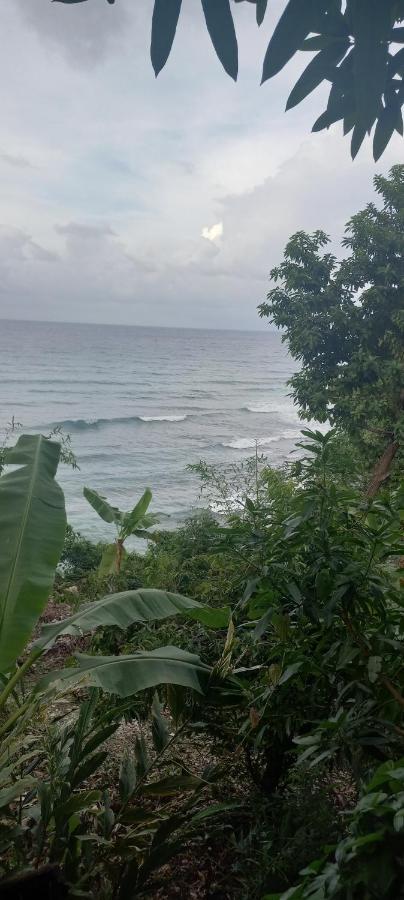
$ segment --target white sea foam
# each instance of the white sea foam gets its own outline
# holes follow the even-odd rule
[[[255,404],[249,404],[244,407],[246,411],[253,413],[264,414],[277,414],[285,418],[292,418],[298,420],[298,414],[296,408],[286,400],[284,403],[269,401]]]
[[[215,500],[210,502],[209,507],[212,512],[216,514],[224,514],[239,509],[243,506],[243,500],[241,494],[236,494],[225,498]]]
[[[156,422],[160,421],[177,422],[184,421],[187,417],[186,413],[182,415],[172,415],[150,416],[139,416],[139,419],[144,422]]]
[[[255,450],[256,444],[260,450],[261,449],[266,447],[273,443],[278,443],[284,440],[293,439],[298,439],[300,436],[300,431],[288,429],[277,434],[255,439],[256,438],[242,438],[227,442],[223,442],[223,446],[226,447],[239,450],[251,449]]]

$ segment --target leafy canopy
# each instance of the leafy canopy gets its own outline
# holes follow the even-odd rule
[[[275,285],[259,308],[260,314],[284,330],[283,336],[293,357],[301,364],[300,371],[291,378],[292,394],[303,418],[314,418],[322,423],[328,419],[351,435],[354,441],[373,455],[384,449],[388,440],[398,442],[404,426],[404,315],[403,300],[404,278],[404,165],[392,167],[389,178],[375,176],[375,187],[382,200],[381,209],[372,202],[348,222],[343,245],[350,253],[341,262],[323,249],[330,240],[321,230],[311,235],[299,231],[288,242],[282,263],[270,272]]]
[[[355,157],[365,137],[376,123],[373,142],[374,159],[381,157],[395,130],[403,135],[402,106],[404,102],[404,49],[398,49],[404,42],[404,27],[399,25],[404,19],[404,0],[294,0],[289,0],[270,38],[263,65],[262,83],[279,73],[294,55],[301,50],[315,53],[294,86],[287,101],[286,110],[296,106],[323,82],[331,84],[326,110],[314,122],[313,131],[320,131],[339,121],[343,121],[344,134],[352,132],[351,155]],[[226,72],[236,81],[238,72],[238,47],[231,9],[230,0],[201,0],[207,28],[216,53]],[[155,0],[152,21],[151,58],[156,77],[166,63],[171,51],[182,7],[182,0]],[[237,3],[249,2],[255,5],[257,25],[262,25],[267,8],[267,0],[233,0]],[[87,0],[56,0],[68,4],[81,3]],[[112,5],[115,0],[106,0]]]

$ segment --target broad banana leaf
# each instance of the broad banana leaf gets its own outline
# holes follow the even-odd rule
[[[201,694],[207,685],[211,670],[195,655],[172,646],[167,646],[150,651],[139,651],[131,655],[113,656],[93,656],[77,653],[78,667],[51,672],[38,682],[36,689],[41,692],[56,681],[64,687],[91,686],[98,687],[107,692],[123,697],[127,697],[140,691],[163,684],[177,684],[197,691]]]
[[[83,487],[83,495],[98,514],[103,520],[109,523],[115,522],[116,524],[120,524],[122,515],[119,509],[110,505],[104,497],[94,490],[86,487]]]
[[[132,510],[124,515],[123,520],[123,537],[129,536],[138,523],[140,523],[145,515],[152,499],[152,493],[150,488],[146,488],[141,498]]]
[[[55,480],[60,451],[59,445],[39,435],[22,435],[15,446],[7,452],[6,463],[19,467],[2,475],[0,479],[0,672],[5,673],[9,672],[24,649],[35,625],[47,601],[53,582],[56,567],[62,551],[66,525],[66,518],[63,492]]]
[[[178,594],[152,589],[141,589],[109,595],[80,609],[71,616],[61,621],[49,623],[43,626],[40,636],[33,646],[37,649],[45,649],[50,647],[58,636],[64,634],[78,636],[91,631],[100,626],[116,626],[123,630],[135,623],[163,619],[173,615],[182,614],[191,609],[194,615],[199,609],[202,613],[206,609],[191,599]]]

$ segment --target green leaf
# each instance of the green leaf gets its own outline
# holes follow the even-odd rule
[[[42,691],[55,681],[69,688],[79,683],[100,688],[108,693],[116,694],[121,697],[127,697],[145,689],[168,683],[180,684],[202,694],[210,674],[210,668],[201,662],[198,656],[171,646],[150,651],[139,651],[131,655],[113,656],[90,656],[83,654],[77,654],[78,667],[54,671],[43,677],[37,685],[37,690]]]
[[[359,151],[360,148],[367,133],[367,129],[363,126],[356,124],[353,130],[352,138],[351,143],[351,154],[353,160]]]
[[[121,514],[118,508],[111,506],[104,497],[94,490],[84,486],[83,493],[84,496],[93,508],[103,520],[109,523],[116,522],[114,523],[119,524],[121,520]]]
[[[0,790],[0,808],[6,806],[14,800],[33,788],[37,784],[37,780],[30,776],[26,776],[8,787]]]
[[[152,733],[153,745],[157,752],[161,752],[166,747],[169,742],[170,738],[168,726],[166,721],[162,714],[162,711],[157,692],[154,696],[152,707]]]
[[[206,627],[214,629],[224,629],[228,627],[230,619],[231,613],[230,607],[215,608],[208,606],[199,606],[191,610],[187,610],[184,614],[187,618],[201,623]]]
[[[38,435],[21,435],[15,447],[7,451],[6,462],[19,467],[1,476],[0,483],[0,672],[9,672],[18,657],[23,651],[35,625],[47,601],[53,582],[55,570],[62,551],[66,524],[66,518],[63,492],[55,480],[61,446]]]
[[[256,0],[256,20],[259,27],[262,23],[265,16],[267,5],[268,0]]]
[[[391,28],[392,6],[391,0],[356,0],[350,7],[353,34],[355,39],[355,47],[353,53],[355,91],[358,129],[360,133],[368,131],[372,126],[378,114],[386,82],[388,55],[388,40]]]
[[[176,32],[178,22],[181,9],[182,0],[155,0],[152,21],[151,52],[151,60],[156,77],[165,65],[170,54]]]
[[[181,792],[194,791],[205,783],[203,779],[190,775],[179,775],[175,776],[168,776],[158,781],[146,785],[142,792],[147,796],[171,796]]]
[[[137,781],[136,764],[134,759],[131,754],[127,753],[126,752],[121,763],[119,775],[119,793],[122,804],[126,804],[130,800],[135,790]]]
[[[373,144],[373,153],[375,162],[381,157],[398,125],[400,129],[400,117],[402,126],[401,108],[395,95],[389,102],[387,101],[379,114],[375,130]]]
[[[327,0],[301,0],[289,0],[285,9],[278,22],[270,40],[265,56],[261,83],[276,75],[294,55],[303,43],[305,39],[311,32],[316,30],[315,25],[319,12],[327,10]]]
[[[187,823],[189,827],[204,821],[212,817],[218,816],[224,813],[235,812],[240,810],[242,804],[237,802],[223,802],[210,805],[210,806],[197,812]]]
[[[119,722],[113,722],[113,723],[97,731],[87,742],[82,749],[82,757],[83,757],[91,753],[95,750],[111,736],[116,732],[119,726]]]
[[[237,80],[238,68],[238,50],[237,41],[229,0],[202,0],[202,5],[207,27],[216,53],[226,72],[235,80]]]
[[[104,762],[108,756],[108,751],[98,751],[87,758],[80,767],[78,767],[72,780],[72,788],[75,788],[92,775]]]
[[[330,46],[320,51],[310,62],[296,83],[289,96],[286,106],[286,110],[291,109],[299,103],[318,86],[323,80],[332,78],[333,71],[337,63],[341,60],[349,46],[349,40],[345,39],[334,43]]]
[[[140,736],[136,737],[135,744],[135,754],[137,765],[137,774],[140,779],[144,776],[150,765],[148,756],[147,747],[143,734],[140,734]]]
[[[199,604],[195,601],[178,594],[152,589],[141,589],[108,595],[81,608],[71,616],[58,622],[52,622],[44,625],[34,647],[40,649],[49,648],[59,635],[65,635],[80,636],[95,629],[100,626],[115,626],[123,630],[135,623],[158,620],[190,610],[199,608]]]
[[[101,800],[102,795],[100,790],[89,790],[73,794],[65,803],[55,806],[54,811],[55,818],[65,821],[73,814],[89,808]]]
[[[254,629],[253,634],[253,640],[256,641],[260,640],[263,635],[267,630],[272,620],[274,614],[274,610],[270,609],[265,613],[257,623]]]
[[[278,682],[278,686],[279,686],[285,683],[295,674],[300,670],[303,664],[301,661],[296,663],[292,664],[285,669],[280,677]]]
[[[125,514],[123,518],[123,536],[129,536],[137,525],[142,523],[142,519],[145,515],[152,499],[152,491],[147,487],[142,496],[131,512]]]

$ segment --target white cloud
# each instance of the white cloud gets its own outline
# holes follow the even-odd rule
[[[203,227],[202,232],[202,237],[208,240],[213,242],[219,238],[223,236],[223,222],[219,222],[210,227]]]

